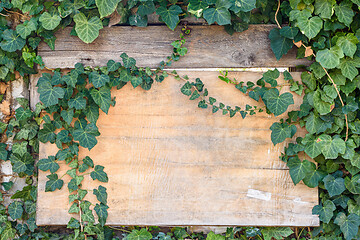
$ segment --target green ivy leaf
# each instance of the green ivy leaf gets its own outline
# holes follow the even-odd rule
[[[58,104],[59,100],[59,98],[63,98],[65,93],[64,89],[59,87],[53,87],[50,82],[46,81],[40,84],[38,88],[38,92],[40,95],[40,101],[47,107],[52,106]]]
[[[351,59],[354,55],[357,49],[356,43],[357,45],[359,42],[359,41],[356,36],[353,35],[355,34],[350,33],[345,36],[342,36],[337,39],[336,44],[336,45],[340,47],[345,55],[351,57]]]
[[[151,240],[152,238],[152,234],[149,232],[148,232],[146,228],[142,228],[139,230],[132,230],[132,232],[126,236],[126,240]]]
[[[339,154],[344,154],[346,149],[346,145],[343,139],[334,137],[333,139],[331,136],[324,134],[322,134],[322,135],[318,137],[317,141],[321,149],[322,154],[323,154],[326,159],[335,159],[337,158]]]
[[[184,95],[189,96],[193,93],[192,92],[191,88],[192,88],[191,84],[187,81],[181,88],[181,91]]]
[[[140,5],[138,7],[137,14],[141,15],[139,16],[144,16],[154,13],[155,9],[155,5],[154,5],[153,1],[147,0],[149,1],[144,1],[140,2]]]
[[[315,6],[314,4],[315,10],[315,14],[319,15],[321,18],[326,19],[330,19],[334,12],[334,5],[336,4],[336,0],[315,0]]]
[[[17,224],[16,228],[22,236],[23,234],[24,236],[25,232],[29,229],[28,228],[26,224],[19,224],[21,223]]]
[[[307,131],[312,134],[324,132],[332,126],[331,122],[324,121],[318,116],[316,116],[312,111],[305,119],[306,123],[305,126]]]
[[[24,210],[23,209],[23,203],[19,201],[14,201],[16,202],[11,203],[8,208],[8,213],[12,219],[20,219],[22,216]]]
[[[87,148],[90,150],[97,144],[97,141],[95,137],[99,135],[98,130],[98,129],[94,123],[90,123],[83,128],[78,128],[72,132],[74,133],[72,134],[75,141],[79,141],[80,146]]]
[[[332,197],[338,195],[339,195],[346,190],[344,183],[344,179],[341,177],[336,178],[333,176],[329,174],[323,180],[326,190],[328,190],[330,197]]]
[[[98,90],[93,88],[92,90],[91,88],[90,94],[93,99],[98,106],[99,106],[101,110],[107,114],[110,107],[111,99],[111,95],[110,88],[109,88],[105,86],[103,87],[102,87]]]
[[[110,81],[110,80],[109,76],[104,74],[100,74],[97,72],[91,72],[89,75],[89,82],[93,84],[95,88],[99,88],[103,86]]]
[[[356,61],[357,59],[356,57],[353,59],[346,57],[341,59],[338,68],[342,69],[341,70],[342,75],[348,78],[349,78],[352,82],[357,75],[358,77],[356,78],[360,78],[358,75],[359,75],[359,73],[357,67],[359,67],[359,65]],[[344,85],[346,86],[345,83]]]
[[[109,60],[107,63],[107,69],[110,73],[111,72],[118,70],[121,66],[121,63],[117,62],[116,62],[113,60]]]
[[[39,20],[44,28],[47,30],[53,30],[59,25],[61,21],[61,17],[56,13],[50,14],[49,12],[45,12],[40,16]]]
[[[321,97],[321,92],[318,90],[316,90],[313,95],[313,101],[315,109],[319,112],[320,115],[325,115],[331,112],[333,105],[333,104],[323,101]]]
[[[271,240],[272,238],[279,239],[283,239],[286,237],[287,237],[293,233],[293,232],[290,227],[266,227],[261,230],[261,232],[264,236],[264,240]]]
[[[276,28],[275,28],[271,30],[269,34],[270,44],[271,48],[274,53],[277,60],[280,60],[282,56],[286,54],[293,46],[293,43],[291,39],[282,36],[280,30]]]
[[[30,20],[26,20],[23,24],[20,24],[16,26],[16,31],[20,36],[21,38],[25,39],[34,31],[36,31],[37,27],[37,22],[35,18],[31,18]]]
[[[135,88],[141,84],[143,83],[143,79],[140,77],[135,77],[135,76],[131,78],[131,83],[134,88]]]
[[[263,96],[264,101],[265,99],[265,104],[266,106],[269,110],[271,112],[276,116],[280,115],[286,111],[289,105],[294,104],[294,102],[292,94],[288,92],[284,93],[280,95],[278,89],[274,88],[267,90]]]
[[[307,174],[312,171],[312,163],[307,160],[305,160],[301,161],[298,157],[291,157],[288,162],[287,165],[289,167],[289,171],[291,178],[293,181],[295,185],[301,181],[303,179],[304,179]]]
[[[107,203],[107,195],[106,188],[100,185],[98,188],[99,189],[93,189],[93,193],[97,198],[98,201],[106,205]]]
[[[98,220],[102,227],[103,226],[104,226],[106,222],[106,220],[108,216],[107,208],[108,209],[109,207],[108,206],[103,204],[104,203],[99,203],[101,204],[96,204],[96,207],[95,205],[94,209],[98,217]]]
[[[122,58],[123,62],[125,68],[130,68],[135,67],[136,63],[136,60],[133,58],[129,57],[126,53],[123,53],[119,56]]]
[[[344,182],[345,186],[351,193],[356,194],[360,194],[360,174],[357,174],[353,176],[352,175],[351,179],[348,177],[346,177]]]
[[[321,18],[317,16],[315,16],[310,18],[304,17],[299,17],[297,20],[297,25],[303,34],[304,34],[310,39],[311,39],[317,36],[318,32],[319,33],[323,26],[323,22]]]
[[[326,173],[324,171],[320,170],[316,170],[316,167],[314,163],[311,163],[312,167],[312,171],[306,174],[305,178],[303,180],[304,184],[309,187],[312,188],[314,188],[318,186],[320,181],[326,176]]]
[[[331,69],[337,67],[340,63],[340,58],[342,58],[345,56],[344,55],[340,47],[338,46],[334,46],[329,49],[326,49],[318,51],[316,58],[317,63],[318,62],[325,68]]]
[[[212,24],[215,22],[219,25],[227,25],[231,23],[231,15],[227,8],[225,7],[220,7],[218,8],[208,8],[204,10],[203,15],[203,16],[208,23],[208,24]]]
[[[100,14],[100,17],[103,18],[108,16],[114,12],[117,6],[120,1],[121,0],[95,0],[96,5]]]
[[[334,7],[335,13],[339,21],[349,27],[353,20],[353,18],[355,14],[353,10],[351,9],[352,5],[352,3],[345,1],[344,1]]]
[[[27,119],[29,119],[33,114],[31,110],[29,109],[24,109],[23,107],[19,107],[21,108],[16,109],[15,114],[17,120],[21,121]]]
[[[83,160],[83,163],[87,165],[92,168],[94,167],[94,165],[93,161],[90,157],[86,156]]]
[[[235,13],[237,13],[241,11],[244,12],[248,12],[256,8],[256,0],[235,0],[230,2],[232,2],[230,9],[231,10]]]
[[[51,174],[46,176],[49,180],[46,183],[45,188],[45,192],[52,192],[56,190],[57,189],[61,189],[64,183],[65,182],[61,179],[58,179],[58,175],[56,174]]]
[[[74,110],[72,109],[68,109],[70,110],[62,110],[61,112],[61,116],[66,123],[70,125],[73,119],[74,114]]]
[[[320,221],[324,222],[324,223],[328,224],[333,216],[333,213],[336,208],[335,204],[331,201],[330,200],[326,200],[323,205],[316,205],[312,210],[312,214],[320,215],[319,216]]]
[[[55,173],[60,167],[58,163],[55,161],[55,157],[53,156],[49,156],[48,158],[40,159],[37,164],[38,168],[43,171],[48,171],[49,169],[51,173]]]
[[[108,178],[107,174],[103,171],[104,167],[99,165],[96,165],[94,169],[94,171],[92,171],[90,175],[93,180],[97,180],[96,179],[100,181],[101,182],[108,182]]]
[[[343,233],[346,240],[350,240],[354,238],[358,232],[358,230],[360,223],[360,218],[358,215],[354,214],[349,214],[347,217],[344,212],[339,212],[334,222],[334,223],[340,226],[340,228]]]
[[[103,28],[102,21],[98,18],[100,17],[95,16],[88,20],[84,14],[80,12],[73,17],[75,24],[75,30],[78,36],[82,41],[86,43],[90,43],[94,41],[98,36],[99,34],[99,30]]]
[[[286,138],[291,138],[296,132],[296,126],[287,124],[288,123],[282,123],[274,122],[270,128],[271,132],[271,140],[273,143],[275,145],[284,141],[285,141]]]
[[[31,175],[34,169],[33,163],[34,165],[34,160],[30,153],[26,152],[23,156],[20,156],[14,153],[10,156],[10,160],[13,166],[13,171],[17,173],[25,173],[29,175]]]
[[[215,233],[211,231],[211,232],[208,233],[206,237],[206,240],[225,240],[225,237],[219,234],[215,234]]]
[[[24,46],[26,44],[26,40],[25,40],[18,35],[14,30],[10,29],[6,29],[6,30],[2,32],[2,36],[3,40],[0,44],[1,48],[5,51],[10,52],[14,52],[17,50],[21,50]]]
[[[86,105],[86,99],[82,96],[79,94],[74,98],[71,98],[68,102],[69,107],[71,108],[75,108],[77,110],[85,109]],[[70,116],[66,116],[70,118],[71,115]],[[71,114],[71,112],[69,113]]]
[[[158,7],[156,10],[156,14],[158,14],[168,27],[172,30],[174,30],[176,27],[179,21],[179,16],[177,16],[183,12],[180,6],[176,5],[172,5],[168,8],[167,8],[163,6]]]
[[[94,222],[94,220],[95,220],[92,212],[89,208],[91,204],[89,201],[85,201],[81,202],[80,206],[83,213],[81,217],[81,220],[87,222]]]

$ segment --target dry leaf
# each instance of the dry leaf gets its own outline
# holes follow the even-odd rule
[[[313,54],[313,49],[312,51],[311,46],[309,46],[305,48],[305,57],[312,56]]]
[[[299,49],[302,45],[302,41],[294,42],[293,40],[294,45],[298,47]]]
[[[5,94],[6,90],[7,90],[8,86],[5,82],[0,82],[0,94]]]
[[[108,27],[110,27],[117,24],[121,21],[121,17],[119,13],[116,11],[115,11],[110,15],[110,19],[109,22]]]
[[[12,114],[10,112],[10,102],[9,102],[5,100],[0,104],[0,110],[4,115],[8,115]]]

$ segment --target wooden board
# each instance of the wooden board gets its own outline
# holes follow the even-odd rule
[[[109,59],[118,60],[121,53],[125,52],[130,56],[135,58],[139,66],[155,68],[172,53],[172,47],[170,43],[179,38],[180,28],[174,31],[169,30],[166,26],[150,26],[145,28],[122,26],[114,26],[100,30],[100,35],[92,44],[85,44],[78,37],[70,36],[71,28],[67,28],[56,35],[55,51],[52,51],[45,43],[41,43],[38,49],[38,54],[41,55],[45,64],[49,68],[72,68],[78,62],[91,66],[104,66]],[[270,42],[268,38],[270,30],[274,28],[274,25],[251,25],[249,29],[241,33],[235,33],[231,36],[225,32],[223,26],[191,26],[192,30],[191,35],[187,37],[187,41],[188,54],[179,61],[174,63],[170,68],[220,68],[225,67],[229,68],[254,67],[291,67],[304,64],[309,65],[309,61],[305,59],[296,59],[296,51],[295,47],[279,61],[277,61],[270,47]]]
[[[319,218],[311,213],[313,206],[318,204],[318,190],[309,188],[301,183],[294,186],[285,164],[278,158],[285,144],[273,145],[270,140],[270,126],[283,116],[275,117],[263,113],[248,117],[244,120],[239,116],[230,118],[219,113],[213,115],[210,109],[199,109],[196,102],[181,94],[179,89],[183,83],[169,77],[162,83],[155,83],[150,91],[135,89],[129,84],[120,90],[112,90],[117,102],[116,107],[111,107],[108,115],[101,114],[98,123],[100,134],[97,145],[90,151],[81,149],[80,158],[89,155],[96,164],[104,165],[110,181],[104,185],[108,190],[109,217],[107,224],[112,225],[163,225],[168,226],[183,225],[236,226],[319,226]],[[44,192],[47,173],[40,172],[37,207],[37,225],[62,225],[67,223],[71,215],[67,213],[69,206],[66,184],[69,180],[68,176],[64,176],[65,186],[62,190],[51,193]],[[209,94],[225,104],[243,106],[257,103],[233,87],[219,80],[217,72],[181,72],[192,78],[200,76],[209,90]],[[240,81],[255,81],[261,77],[261,73],[243,72],[232,72],[229,77],[235,77]],[[46,144],[40,144],[40,158],[56,153],[56,147]],[[91,190],[99,183],[93,181],[86,174],[84,188]],[[295,96],[295,104],[290,109],[298,109],[302,97]],[[58,174],[62,176],[68,168],[62,164]],[[295,80],[300,80],[300,73],[294,73]],[[285,86],[282,92],[290,90]]]

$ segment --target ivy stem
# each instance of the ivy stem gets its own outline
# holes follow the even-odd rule
[[[80,224],[80,229],[82,233],[83,231],[82,216],[81,202],[80,200],[79,203],[79,208],[80,222],[79,220]]]
[[[344,107],[345,105],[338,89],[336,84],[332,78],[329,74],[327,70],[322,66],[321,66],[332,83],[334,88],[335,88],[336,91],[342,105]],[[349,130],[347,114],[344,114],[345,118],[346,128],[346,135],[345,140],[346,142],[348,138],[348,134]],[[316,56],[314,52],[312,52],[312,54],[316,59]],[[307,48],[306,47],[306,45],[302,43],[301,43],[303,47]]]
[[[9,10],[5,8],[3,9],[8,12],[13,14],[17,14],[27,19],[28,20],[32,19],[30,17],[25,15],[18,12],[16,12]]]
[[[345,105],[343,101],[339,91],[337,87],[337,86],[332,78],[329,74],[327,70],[322,66],[321,66],[332,83],[336,91],[342,105],[344,107]],[[275,20],[277,24],[278,28],[282,29],[277,19],[277,15],[279,11],[280,7],[280,0],[278,0],[278,5],[277,9],[275,13]],[[348,138],[348,134],[349,130],[347,114],[344,114],[345,118],[346,126],[346,133],[345,142],[346,142]],[[301,45],[306,48],[307,48],[306,45],[301,42]],[[312,54],[316,59],[316,56],[314,52],[312,52]],[[296,43],[293,40],[294,44]]]
[[[108,226],[110,228],[115,230],[120,231],[127,233],[131,233],[131,232],[127,230],[114,227]]]

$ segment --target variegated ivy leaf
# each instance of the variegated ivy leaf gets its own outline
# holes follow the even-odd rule
[[[81,12],[77,14],[73,17],[75,24],[75,30],[78,36],[82,41],[86,43],[90,43],[94,41],[98,36],[99,34],[99,30],[103,28],[102,21],[98,18],[100,17],[95,16],[89,19],[82,13]]]
[[[101,18],[106,17],[113,13],[115,10],[118,4],[121,0],[95,0],[96,5],[100,14],[100,16]]]

